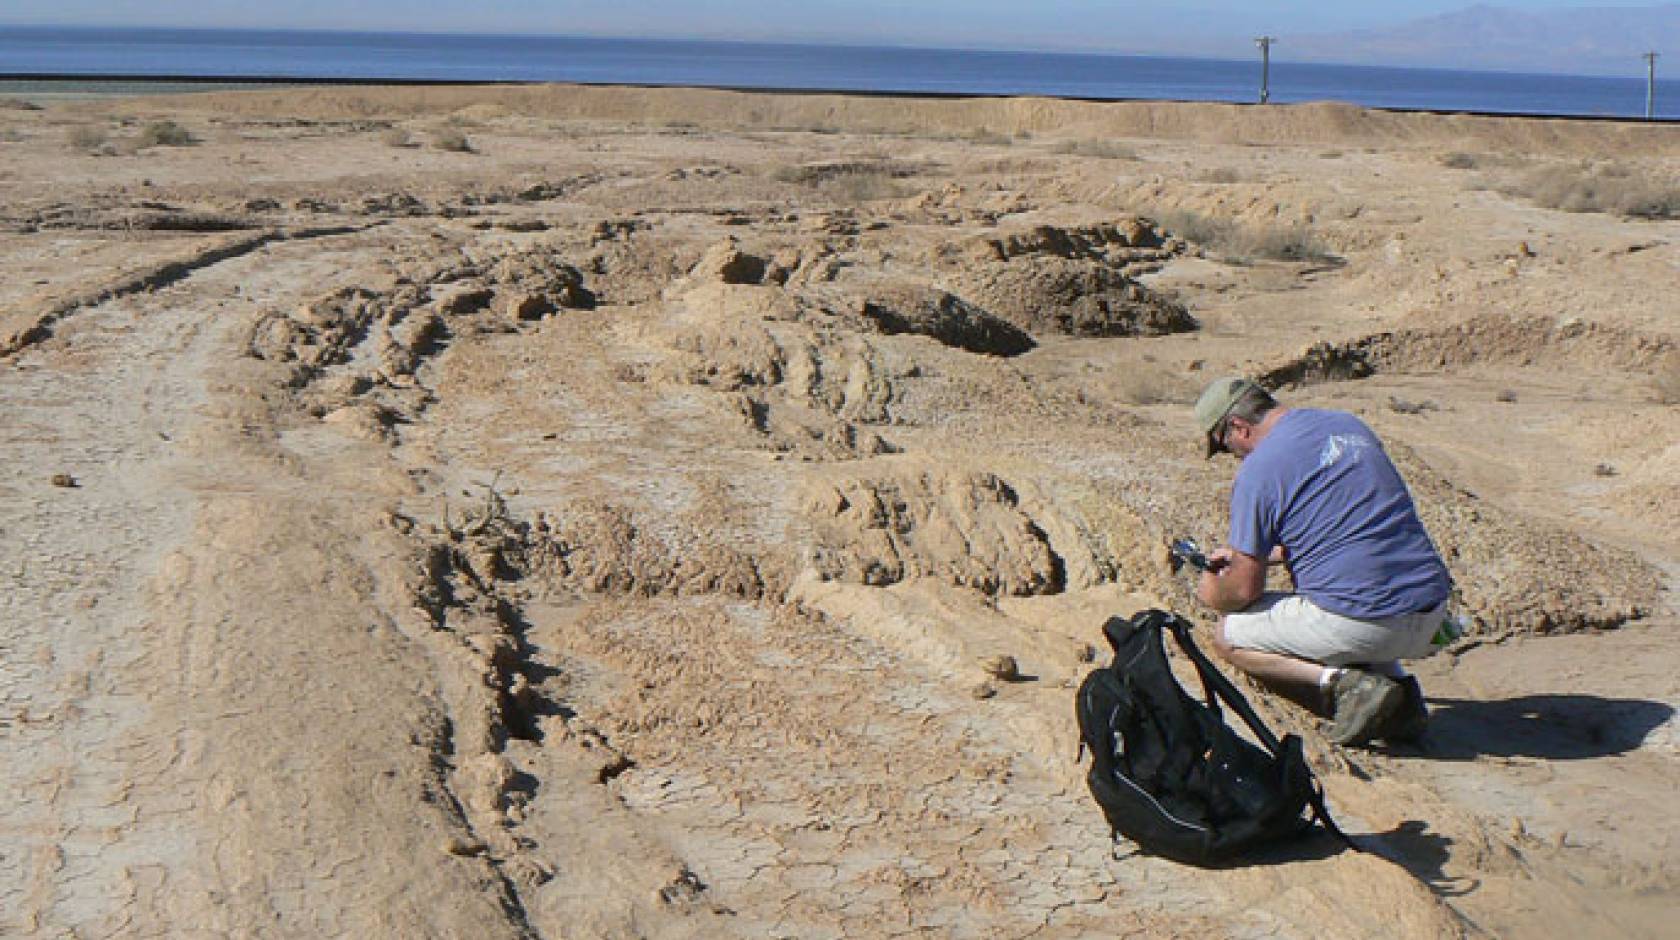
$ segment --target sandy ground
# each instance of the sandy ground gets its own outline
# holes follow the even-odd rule
[[[1524,195],[1535,173],[1677,186],[1680,134],[1661,126],[1371,113],[1341,106],[1110,105],[552,88],[292,91],[80,102],[0,109],[0,793],[0,934],[29,936],[706,937],[1660,937],[1680,914],[1677,578],[1680,573],[1680,223],[1545,208]],[[1188,407],[1205,380],[1234,370],[1267,377],[1291,403],[1352,409],[1388,440],[1455,575],[1472,634],[1419,666],[1435,715],[1423,747],[1342,751],[1302,712],[1255,695],[1274,725],[1304,734],[1337,815],[1365,853],[1319,838],[1213,873],[1111,852],[1077,762],[1071,698],[1107,615],[1163,605],[1210,622],[1162,560],[1170,536],[1219,539],[1232,464],[1200,460]],[[191,132],[192,146],[135,146],[147,125],[167,118]],[[1013,655],[1024,676],[1001,682],[981,667]]]

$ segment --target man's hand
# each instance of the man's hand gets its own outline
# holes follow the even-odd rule
[[[1208,554],[1209,568],[1199,577],[1197,595],[1202,602],[1221,612],[1231,612],[1243,610],[1259,599],[1264,589],[1266,574],[1266,561],[1228,547],[1222,547]]]
[[[1216,573],[1229,566],[1235,553],[1233,549],[1226,547],[1222,547],[1208,554],[1208,571]]]

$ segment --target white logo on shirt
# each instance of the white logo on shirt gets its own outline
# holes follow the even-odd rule
[[[1333,465],[1347,455],[1352,462],[1358,463],[1360,457],[1360,452],[1369,446],[1370,442],[1362,436],[1350,434],[1335,434],[1327,439],[1319,455],[1319,465],[1320,469]]]

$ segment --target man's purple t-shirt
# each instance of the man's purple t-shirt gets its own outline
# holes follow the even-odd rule
[[[1285,545],[1298,591],[1323,609],[1346,616],[1369,620],[1428,610],[1446,601],[1451,589],[1450,576],[1418,518],[1408,490],[1377,438],[1361,420],[1343,412],[1294,408],[1283,415],[1238,469],[1232,494],[1230,546],[1264,560],[1277,544]]]

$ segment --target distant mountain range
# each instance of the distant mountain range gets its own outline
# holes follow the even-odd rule
[[[1482,4],[1457,12],[1417,19],[1394,27],[1319,34],[1281,35],[1272,55],[1281,60],[1508,71],[1645,76],[1643,52],[1658,51],[1657,71],[1680,75],[1680,3],[1640,8],[1569,8],[1535,13]]]

